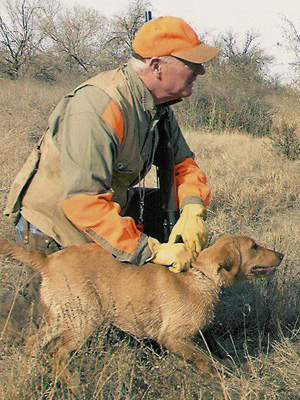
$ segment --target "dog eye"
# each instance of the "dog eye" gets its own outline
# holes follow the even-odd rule
[[[251,249],[256,250],[258,249],[258,246],[255,242],[251,247]]]

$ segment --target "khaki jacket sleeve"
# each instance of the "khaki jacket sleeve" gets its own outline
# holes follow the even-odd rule
[[[112,187],[112,181],[113,167],[118,155],[124,132],[124,123],[122,114],[116,103],[98,88],[87,87],[76,94],[68,106],[58,140],[61,157],[61,175],[63,187],[63,198],[61,202],[62,209],[69,220],[91,238],[121,261],[128,261],[138,265],[144,263],[151,253],[148,247],[148,238],[137,229],[132,218],[119,216],[120,206],[110,200],[113,194]]]

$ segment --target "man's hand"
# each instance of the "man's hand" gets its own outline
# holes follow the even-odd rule
[[[156,239],[149,237],[148,244],[152,253],[152,257],[148,260],[157,264],[169,266],[170,271],[177,273],[184,271],[190,266],[191,262],[195,260],[196,254],[193,252],[182,243],[172,244],[168,243],[162,244]]]
[[[206,209],[203,205],[199,204],[186,204],[183,208],[181,215],[171,232],[168,243],[170,244],[175,243],[182,241],[187,247],[198,255],[203,249],[207,243],[208,237],[207,229],[204,220],[206,217]]]

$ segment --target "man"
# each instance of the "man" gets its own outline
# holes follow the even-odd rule
[[[192,28],[180,18],[162,17],[147,22],[137,33],[132,45],[133,55],[128,64],[115,70],[103,72],[84,83],[63,98],[50,116],[48,129],[43,137],[16,178],[10,193],[5,213],[14,216],[20,243],[34,249],[42,249],[50,252],[66,246],[94,241],[104,248],[120,261],[141,265],[148,261],[170,266],[172,271],[177,272],[186,269],[206,244],[207,233],[204,221],[210,193],[205,176],[194,161],[194,155],[185,141],[169,103],[191,95],[196,77],[206,72],[202,64],[217,56],[219,50],[201,43]],[[141,182],[155,161],[159,145],[158,122],[166,112],[174,153],[176,194],[181,215],[173,230],[167,243],[161,244],[155,237],[157,222],[153,229],[151,219],[157,219],[157,197],[147,202],[142,186],[138,190],[140,201],[136,204],[134,192],[131,188]],[[142,213],[147,220],[143,233],[136,225]],[[177,243],[179,237],[183,243]],[[137,212],[139,206],[142,212]]]

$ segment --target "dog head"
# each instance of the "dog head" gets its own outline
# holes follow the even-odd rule
[[[197,260],[193,265],[197,269],[201,270],[208,276],[221,286],[229,286],[233,283],[247,279],[260,278],[264,278],[273,275],[280,264],[284,256],[283,254],[261,246],[257,244],[255,240],[246,236],[235,236],[225,235],[220,238],[211,246],[201,252]]]

